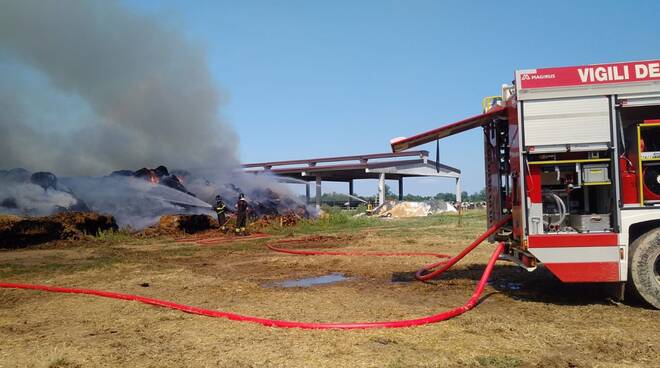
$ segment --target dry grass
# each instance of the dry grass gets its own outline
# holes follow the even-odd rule
[[[659,312],[625,304],[618,306],[608,303],[604,291],[589,285],[562,285],[546,272],[529,273],[503,263],[496,268],[482,303],[472,312],[440,324],[405,329],[354,331],[310,331],[267,328],[257,325],[196,316],[137,303],[80,296],[0,289],[0,367],[156,366],[161,367],[461,367],[653,367],[660,361],[657,332],[660,328]],[[168,239],[124,239],[114,235],[100,241],[0,252],[0,273],[2,280],[102,289],[144,295],[203,307],[265,317],[309,321],[372,321],[421,317],[459,305],[469,297],[493,247],[486,244],[478,249],[444,277],[432,283],[390,282],[394,273],[410,273],[433,258],[304,257],[273,253],[264,249],[264,239],[204,246],[175,243]],[[306,223],[292,229],[273,231],[273,237],[304,234],[343,235],[340,240],[318,244],[319,248],[331,244],[354,250],[425,251],[455,253],[485,227],[483,212],[473,212],[466,215],[460,228],[454,216],[385,221]],[[269,286],[278,281],[321,275],[339,271],[351,277],[350,281],[318,287],[285,289]],[[510,284],[521,286],[520,291],[509,288]]]

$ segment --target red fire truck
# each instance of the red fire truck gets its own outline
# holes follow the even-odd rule
[[[478,127],[483,127],[488,220],[490,225],[509,215],[513,219],[493,237],[508,243],[506,257],[532,272],[540,263],[563,282],[595,282],[612,283],[622,298],[625,285],[653,307],[660,308],[660,60],[524,70],[516,71],[514,85],[504,85],[500,96],[486,98],[482,114],[408,138],[397,138],[391,141],[393,150],[397,152]]]

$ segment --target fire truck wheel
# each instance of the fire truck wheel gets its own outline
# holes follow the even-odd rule
[[[656,228],[643,235],[633,242],[630,248],[630,275],[629,280],[632,281],[632,287],[636,293],[641,299],[657,309],[660,309],[660,228]]]

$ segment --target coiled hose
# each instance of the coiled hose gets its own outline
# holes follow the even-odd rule
[[[181,311],[192,314],[238,321],[257,323],[266,326],[284,328],[319,329],[359,329],[382,328],[396,328],[416,326],[440,322],[460,315],[470,310],[476,306],[496,262],[504,249],[504,243],[499,243],[492,255],[473,294],[464,305],[433,315],[416,319],[376,322],[340,323],[322,323],[289,321],[247,316],[229,312],[211,310],[148,297],[99,290],[59,287],[43,285],[8,283],[0,282],[0,288],[35,290],[50,292],[91,295],[101,297],[123,300],[136,301],[147,304]],[[496,231],[508,221],[510,216],[493,226],[457,256],[447,261],[424,267],[420,272],[432,269],[434,265],[449,264],[429,274],[423,275],[419,279],[428,279],[438,275],[446,270],[461,259],[481,242]],[[412,254],[389,253],[326,252],[293,250],[268,246],[272,250],[285,253],[309,255],[362,255],[385,256],[408,255]],[[425,255],[446,256],[432,253],[413,253],[413,255]]]
[[[544,222],[546,226],[558,227],[562,225],[566,217],[568,211],[567,210],[566,205],[562,199],[556,194],[552,192],[548,191],[543,193],[544,196],[549,197],[555,200],[560,218],[556,223]]]

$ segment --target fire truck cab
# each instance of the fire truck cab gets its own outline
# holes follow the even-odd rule
[[[511,214],[512,222],[493,237],[508,243],[507,258],[532,271],[540,263],[563,282],[610,282],[621,290],[627,284],[633,293],[656,308],[660,308],[660,60],[646,61],[524,70],[516,70],[513,85],[503,85],[501,96],[485,98],[482,114],[409,138],[400,138],[391,142],[394,151],[399,151],[477,127],[483,127],[488,220],[490,225]]]

